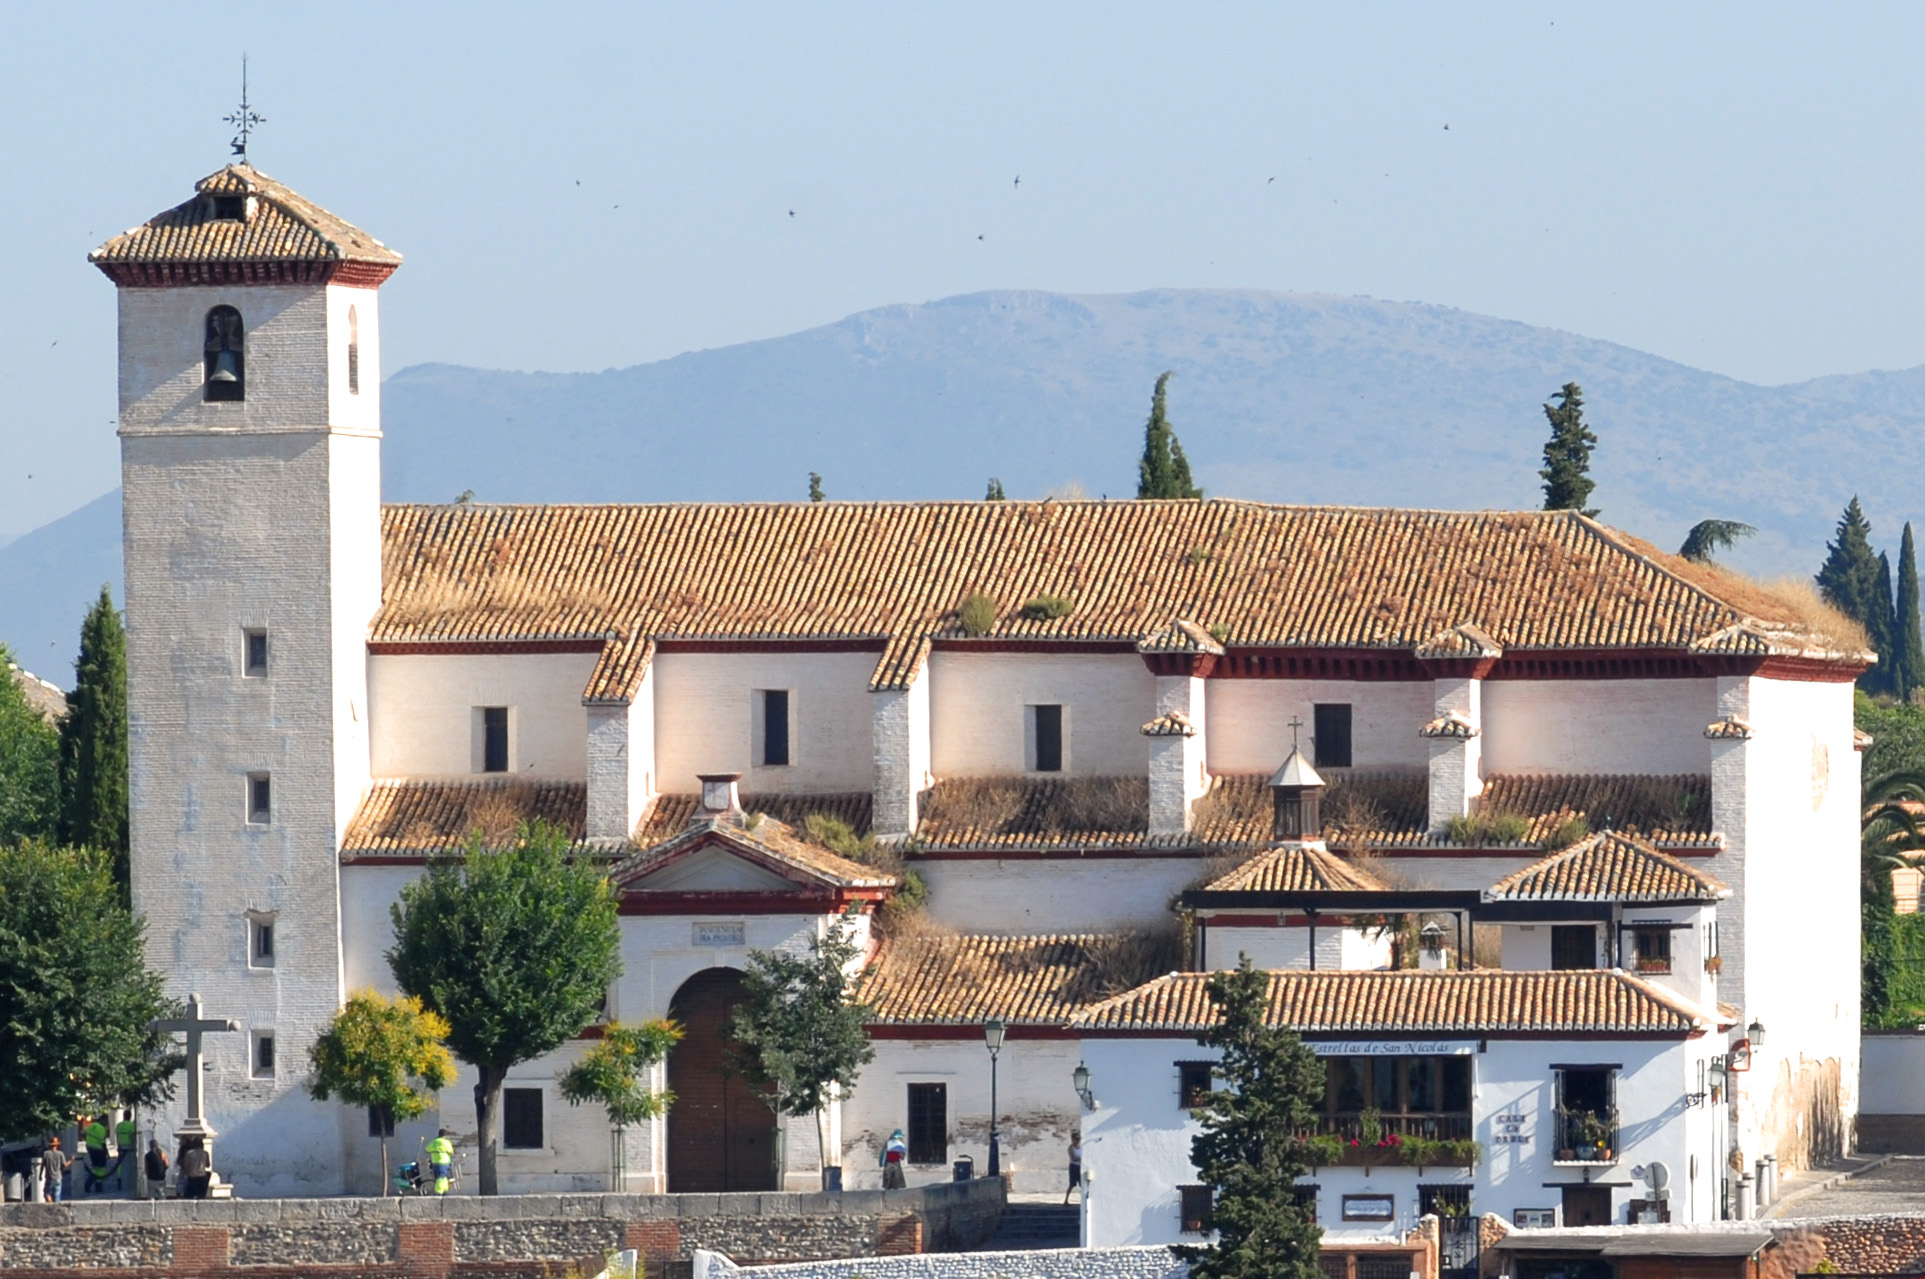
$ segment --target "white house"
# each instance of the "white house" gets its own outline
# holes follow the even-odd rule
[[[845,910],[870,911],[914,873],[928,891],[920,919],[870,948],[878,1059],[828,1123],[852,1178],[873,1175],[877,1143],[892,1127],[918,1127],[918,1177],[971,1153],[981,1169],[992,1125],[1019,1186],[1057,1186],[1082,1106],[1070,1085],[1076,1016],[1175,968],[1219,965],[1254,947],[1267,963],[1356,969],[1400,962],[1378,917],[1399,908],[1449,921],[1458,965],[1457,926],[1502,926],[1506,970],[1557,964],[1556,928],[1590,928],[1596,963],[1624,962],[1627,937],[1667,934],[1675,965],[1716,946],[1715,1000],[1650,972],[1609,986],[1689,1007],[1705,1051],[1722,1056],[1745,1025],[1770,1026],[1732,1090],[1723,1148],[1799,1165],[1842,1148],[1857,1106],[1856,814],[1850,683],[1869,657],[1838,649],[1802,604],[1578,515],[1274,506],[1240,501],[382,506],[379,288],[401,256],[253,168],[233,165],[91,256],[118,288],[131,741],[133,887],[156,966],[243,1032],[209,1037],[208,1108],[223,1173],[251,1194],[371,1189],[370,1117],[311,1101],[303,1087],[307,1048],[350,989],[387,986],[388,906],[425,864],[540,815],[622,877],[624,971],[610,1011],[720,1026],[752,949],[803,946]],[[628,1183],[636,1188],[808,1186],[817,1174],[813,1134],[757,1114],[690,1046],[663,1073],[684,1101],[657,1130],[630,1134]],[[1663,905],[1486,901],[1502,880],[1581,836],[1583,824],[1633,834],[1720,884],[1713,898]],[[507,1188],[601,1187],[611,1158],[599,1117],[560,1104],[554,1078],[580,1042],[513,1072],[502,1137]],[[1280,837],[1284,768],[1296,747],[1323,784],[1321,815]],[[841,856],[807,835],[818,814],[885,849]],[[1006,1020],[993,1125],[980,1020]],[[475,1139],[465,1079],[429,1119]],[[1546,1064],[1503,1047],[1504,1070],[1541,1082]],[[917,985],[903,968],[920,956],[952,976]],[[1169,942],[1186,892],[1191,949]],[[1508,991],[1524,977],[1462,973]]]

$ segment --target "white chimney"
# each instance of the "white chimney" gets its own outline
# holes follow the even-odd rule
[[[700,817],[712,817],[729,814],[741,815],[741,806],[739,792],[739,782],[742,773],[698,774],[702,787]]]

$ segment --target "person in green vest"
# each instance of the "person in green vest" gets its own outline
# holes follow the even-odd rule
[[[105,1179],[109,1175],[108,1160],[108,1138],[107,1115],[103,1114],[92,1118],[82,1128],[82,1136],[88,1167],[84,1193],[97,1193],[105,1188]]]
[[[132,1110],[123,1110],[119,1121],[115,1126],[116,1164],[118,1171],[118,1186],[123,1191],[132,1191],[138,1165],[136,1145],[137,1141],[137,1129]]]
[[[448,1193],[453,1174],[454,1148],[448,1129],[438,1129],[438,1135],[426,1143],[425,1152],[434,1181],[434,1194],[443,1197]]]

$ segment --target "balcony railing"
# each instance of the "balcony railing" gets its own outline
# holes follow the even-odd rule
[[[1473,1121],[1469,1113],[1394,1114],[1375,1117],[1375,1132],[1367,1132],[1363,1115],[1354,1112],[1321,1116],[1316,1127],[1305,1136],[1311,1162],[1319,1166],[1346,1166],[1475,1167],[1482,1150],[1472,1137]]]
[[[1555,1117],[1556,1142],[1555,1157],[1558,1162],[1609,1163],[1613,1161],[1618,1143],[1618,1115],[1614,1109],[1596,1110],[1558,1108]]]

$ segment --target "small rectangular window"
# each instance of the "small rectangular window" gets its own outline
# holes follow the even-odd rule
[[[271,918],[257,916],[248,920],[249,943],[249,966],[256,968],[273,968],[275,963],[275,921]]]
[[[267,674],[269,656],[267,631],[262,628],[249,628],[244,631],[244,675],[251,677],[258,677]]]
[[[1551,967],[1555,970],[1588,970],[1597,968],[1597,949],[1596,930],[1594,925],[1555,925],[1552,929]]]
[[[1180,1202],[1181,1230],[1185,1233],[1206,1233],[1208,1229],[1207,1223],[1213,1204],[1212,1189],[1206,1185],[1188,1185],[1178,1187]]]
[[[1352,763],[1352,706],[1347,703],[1337,704],[1315,704],[1313,708],[1313,735],[1314,763],[1316,767],[1350,767]]]
[[[256,1078],[272,1078],[275,1073],[275,1039],[272,1031],[256,1031],[253,1036],[252,1075]]]
[[[1634,930],[1635,960],[1636,972],[1648,974],[1669,974],[1672,970],[1672,938],[1670,928],[1638,928]]]
[[[482,712],[483,742],[483,773],[504,773],[509,771],[509,716],[507,707],[483,707]]]
[[[1295,1205],[1304,1212],[1306,1220],[1314,1225],[1318,1220],[1318,1203],[1320,1186],[1315,1184],[1296,1183],[1290,1190],[1291,1197]]]
[[[1176,1062],[1179,1075],[1179,1105],[1181,1109],[1190,1110],[1197,1109],[1207,1104],[1213,1088],[1212,1079],[1213,1071],[1212,1062]]]
[[[247,779],[247,821],[251,824],[266,824],[270,822],[272,813],[270,775],[264,772],[250,773]]]
[[[788,690],[760,690],[758,695],[760,700],[761,744],[759,763],[763,766],[787,766],[791,764],[791,737],[790,694]]]
[[[907,1086],[907,1127],[908,1161],[913,1164],[944,1164],[948,1158],[948,1143],[945,1083],[912,1083]]]
[[[213,198],[214,212],[216,219],[223,220],[240,221],[245,220],[245,206],[245,196],[218,195]]]
[[[384,1106],[368,1107],[368,1136],[374,1138],[393,1137],[395,1132],[395,1121],[392,1109]]]
[[[1063,707],[1059,704],[1042,704],[1029,707],[1031,747],[1030,772],[1063,772]]]
[[[542,1090],[538,1088],[505,1088],[502,1092],[502,1143],[504,1147],[516,1149],[538,1149],[544,1146],[543,1133]]]

